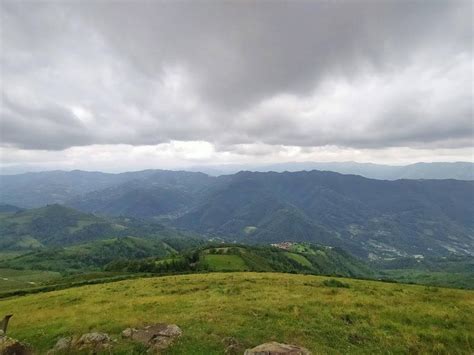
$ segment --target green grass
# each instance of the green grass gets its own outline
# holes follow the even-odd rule
[[[337,279],[350,287],[340,288],[324,286],[327,277],[270,273],[213,273],[137,279],[70,289],[0,300],[0,314],[14,313],[10,326],[10,336],[30,343],[43,354],[51,348],[59,337],[91,331],[106,331],[118,340],[114,353],[130,354],[135,346],[120,339],[119,333],[125,328],[155,322],[177,323],[185,334],[166,354],[223,354],[225,350],[222,340],[226,337],[235,337],[243,349],[268,341],[280,341],[304,346],[319,354],[357,353],[362,354],[388,353],[393,354],[421,353],[454,354],[471,354],[474,350],[474,293],[470,291],[347,279]]]
[[[402,269],[398,270],[384,270],[384,276],[404,283],[413,283],[420,284],[462,288],[469,289],[474,289],[474,274],[467,272],[463,273],[443,272],[428,271],[407,269]]]
[[[19,270],[0,268],[0,292],[21,289],[36,287],[43,284],[60,278],[60,273],[56,272],[43,271],[25,270]]]
[[[242,271],[249,270],[244,260],[238,255],[218,255],[208,254],[204,256],[204,260],[212,271]]]
[[[3,251],[1,252],[0,253],[0,261],[8,260],[14,258],[23,254],[24,254],[24,252],[18,251]]]
[[[300,265],[308,267],[310,267],[313,265],[302,255],[293,253],[287,252],[289,253],[285,253],[286,255],[300,264]]]
[[[315,252],[311,246],[305,243],[296,243],[291,246],[290,250],[296,252],[300,253],[304,253],[315,254]]]
[[[75,226],[69,227],[68,228],[69,232],[72,233],[76,232],[92,224],[96,223],[97,222],[93,219],[89,219],[91,220],[79,220]]]
[[[446,287],[452,287],[470,289],[474,289],[474,258],[468,256],[452,255],[448,257],[434,257],[418,258],[408,257],[395,259],[374,261],[370,264],[374,270],[378,270],[380,278],[387,278],[399,281],[405,283],[413,283]]]

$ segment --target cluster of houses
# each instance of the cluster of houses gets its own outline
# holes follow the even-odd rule
[[[291,242],[280,242],[282,243],[277,243],[271,244],[271,246],[286,250],[290,250],[290,248],[295,244]]]

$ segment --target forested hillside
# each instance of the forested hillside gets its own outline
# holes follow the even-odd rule
[[[451,180],[431,180],[421,181],[411,180],[385,181],[368,179],[358,176],[316,171],[290,173],[260,173],[244,172],[218,178],[218,184],[211,190],[200,205],[176,220],[176,225],[205,233],[220,234],[251,242],[270,242],[290,240],[318,242],[324,244],[343,246],[359,255],[387,256],[430,255],[446,255],[452,252],[474,254],[474,182]]]
[[[195,237],[192,233],[179,232],[159,224],[127,217],[117,218],[102,218],[89,213],[85,213],[59,205],[50,205],[41,208],[28,210],[11,210],[0,213],[0,250],[32,250],[47,247],[61,247],[117,237],[133,236],[151,239],[158,237]]]

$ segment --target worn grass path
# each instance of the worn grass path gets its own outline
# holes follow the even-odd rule
[[[184,336],[166,353],[173,354],[222,354],[225,348],[221,339],[234,336],[241,344],[243,349],[273,340],[305,346],[317,354],[356,353],[384,353],[388,354],[427,353],[472,354],[474,350],[474,292],[470,291],[347,279],[339,279],[350,288],[329,287],[322,284],[326,277],[270,273],[253,273],[241,272],[186,275],[138,279],[69,289],[8,299],[0,300],[0,314],[11,312],[15,314],[11,321],[10,336],[26,341],[43,352],[52,347],[59,337],[93,331],[105,331],[118,338],[115,353],[139,353],[142,349],[119,339],[120,331],[127,327],[156,322],[176,323],[184,330]]]

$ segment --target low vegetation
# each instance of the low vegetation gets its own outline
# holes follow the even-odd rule
[[[271,271],[297,273],[321,274],[345,276],[368,277],[373,276],[373,272],[363,263],[338,249],[312,245],[306,245],[307,250],[303,253],[290,252],[273,247],[265,246],[252,246],[231,244],[227,245],[220,244],[216,246],[207,246],[183,253],[181,255],[159,260],[153,258],[138,260],[121,260],[113,261],[105,267],[108,271],[165,273],[176,272],[209,271]]]
[[[17,289],[33,288],[39,285],[44,284],[50,282],[54,280],[58,280],[61,276],[59,272],[38,271],[32,270],[22,270],[8,269],[0,268],[0,294],[5,291],[9,291]]]
[[[149,257],[158,257],[163,258],[178,252],[185,248],[202,244],[202,241],[190,239],[183,243],[179,238],[157,238],[153,240],[133,237],[123,237],[121,238],[106,239],[72,246],[61,248],[47,248],[31,252],[12,258],[0,262],[0,266],[21,269],[26,268],[40,270],[60,271],[63,273],[74,273],[86,271],[96,271],[101,270],[103,266],[114,261],[123,259],[130,260],[140,260]]]
[[[452,256],[440,258],[403,258],[373,262],[371,266],[378,271],[381,277],[396,280],[400,282],[407,283],[426,284],[424,285],[451,287],[470,289],[474,289],[474,258],[466,256],[452,255]]]
[[[474,299],[472,291],[439,288],[349,279],[329,278],[320,276],[246,272],[242,273],[216,273],[144,278],[76,288],[0,300],[0,314],[14,313],[10,326],[10,335],[31,344],[43,354],[61,337],[93,331],[104,331],[117,339],[114,353],[139,353],[139,349],[133,343],[120,339],[119,333],[127,327],[159,322],[178,324],[183,331],[183,335],[176,344],[167,350],[165,354],[223,354],[226,347],[224,339],[233,337],[242,350],[272,340],[304,346],[316,353],[380,353],[382,349],[388,353],[430,353],[471,354],[474,350]]]

